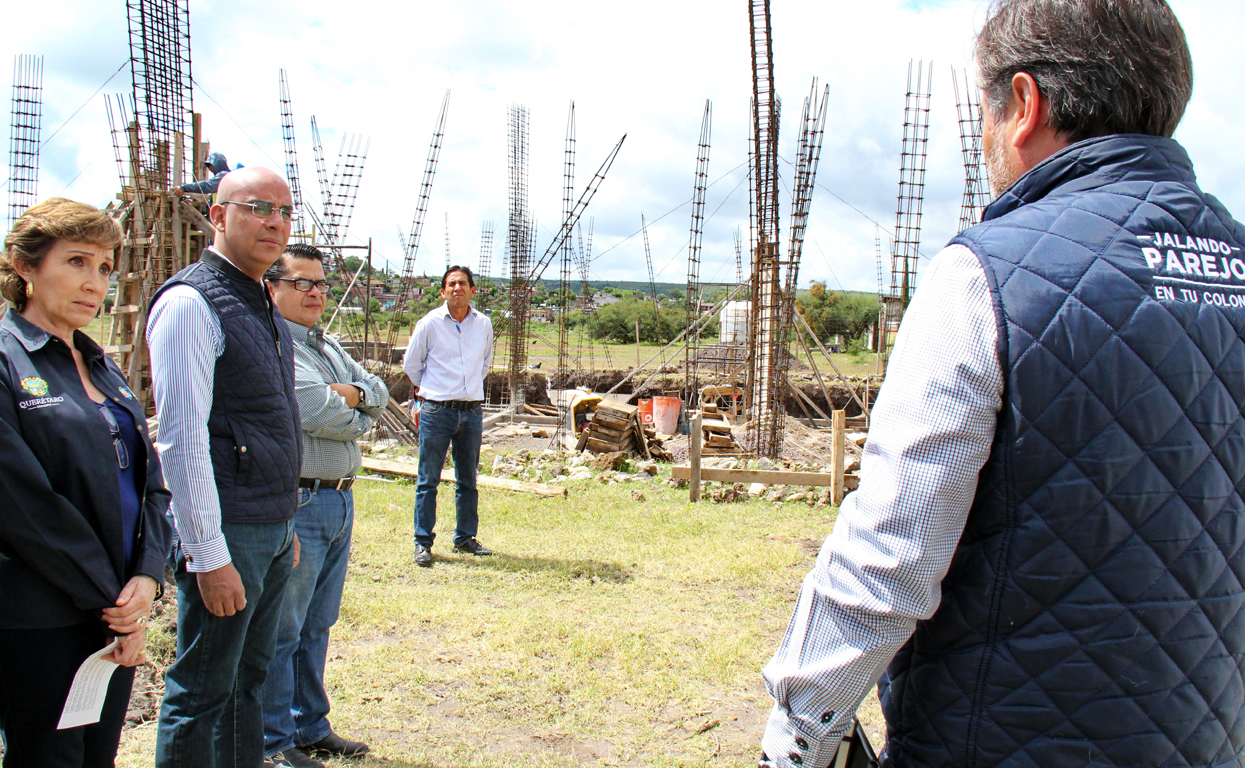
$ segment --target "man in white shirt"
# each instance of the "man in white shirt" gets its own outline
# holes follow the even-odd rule
[[[421,567],[431,567],[435,533],[437,489],[446,455],[451,446],[455,465],[457,522],[453,550],[482,557],[493,553],[476,539],[478,529],[478,496],[476,478],[482,434],[484,379],[492,365],[493,331],[490,319],[469,304],[476,292],[473,275],[468,267],[451,266],[442,277],[440,293],[445,303],[419,320],[412,334],[402,367],[415,386],[415,396],[421,399],[419,435],[419,472],[414,514],[415,562]]]
[[[982,218],[935,257],[903,320],[865,448],[860,489],[849,496],[803,588],[783,642],[763,674],[775,702],[762,743],[766,765],[823,768],[831,763],[860,701],[877,680],[887,724],[885,766],[1240,766],[1245,760],[1245,635],[1239,625],[1245,610],[1245,468],[1242,369],[1245,347],[1245,228],[1197,184],[1187,152],[1171,138],[1193,90],[1192,59],[1180,24],[1164,0],[1001,0],[992,4],[974,50],[983,92],[984,144],[994,200]]]

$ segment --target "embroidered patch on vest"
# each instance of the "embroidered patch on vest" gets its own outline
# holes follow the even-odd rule
[[[41,378],[35,377],[21,378],[21,386],[24,391],[35,397],[42,397],[47,395],[49,390],[47,382]]]

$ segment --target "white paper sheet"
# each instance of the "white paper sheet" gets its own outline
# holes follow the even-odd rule
[[[118,647],[119,641],[115,639],[112,643],[88,657],[79,668],[75,675],[57,729],[64,729],[97,723],[100,719],[110,680],[118,665],[114,662],[102,658]]]

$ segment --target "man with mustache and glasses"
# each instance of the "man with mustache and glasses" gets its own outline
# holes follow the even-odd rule
[[[276,650],[264,689],[265,751],[272,765],[299,768],[324,768],[316,757],[358,757],[370,751],[365,743],[346,739],[334,733],[327,717],[331,706],[323,683],[330,630],[338,618],[351,547],[354,514],[353,483],[363,458],[355,440],[368,432],[385,409],[390,396],[383,380],[361,368],[318,324],[325,309],[327,291],[322,252],[310,244],[291,244],[265,275],[265,281],[291,335],[294,344],[296,390],[302,429],[303,458],[295,527],[300,545],[300,561],[288,584],[278,626]]]

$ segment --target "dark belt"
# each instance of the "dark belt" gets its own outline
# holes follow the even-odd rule
[[[318,482],[320,489],[328,489],[343,492],[350,490],[356,477],[352,476],[338,479],[328,479],[300,478],[299,487],[304,488],[315,489]]]
[[[467,411],[472,410],[481,405],[483,401],[456,400],[452,401],[442,401],[428,400],[428,402],[444,406],[457,411]]]

